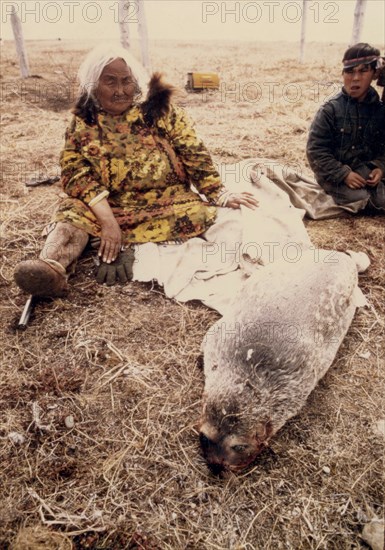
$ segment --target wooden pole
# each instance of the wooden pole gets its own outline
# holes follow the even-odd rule
[[[300,52],[299,61],[301,64],[304,62],[305,42],[306,29],[307,15],[307,0],[303,0],[302,17],[301,29],[300,48]]]
[[[30,76],[29,71],[28,59],[26,53],[23,35],[21,23],[20,19],[17,14],[14,6],[12,6],[11,17],[11,23],[15,41],[17,55],[19,60],[20,69],[21,77],[26,78]]]
[[[144,0],[137,0],[138,4],[138,29],[141,43],[142,61],[143,66],[147,69],[147,71],[151,72],[148,47],[148,36],[146,19],[144,7]]]
[[[130,50],[130,36],[128,20],[129,14],[128,10],[129,8],[129,2],[126,0],[119,0],[119,8],[118,12],[120,32],[120,40],[121,44],[125,49]]]
[[[350,45],[354,45],[360,41],[361,32],[363,24],[364,16],[367,0],[356,0],[354,15],[354,19],[351,43]]]

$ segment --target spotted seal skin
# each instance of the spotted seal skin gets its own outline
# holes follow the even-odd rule
[[[348,256],[339,252],[314,251],[303,254],[299,262],[274,264],[251,276],[224,317],[215,323],[208,331],[203,342],[205,385],[203,399],[203,410],[200,425],[200,443],[209,467],[215,474],[224,469],[239,471],[250,465],[276,432],[303,407],[310,393],[331,365],[354,316],[358,289],[356,263]]]

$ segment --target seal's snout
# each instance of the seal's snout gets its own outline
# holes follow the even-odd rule
[[[208,463],[207,465],[211,473],[215,476],[220,476],[226,469],[223,464],[212,463]]]
[[[217,455],[222,453],[220,453],[220,448],[217,442],[209,438],[205,433],[201,431],[199,435],[200,445],[204,457],[209,463],[216,464],[220,464],[223,458]]]
[[[199,436],[202,453],[209,469],[214,475],[218,475],[227,470],[235,472],[241,471],[249,466],[254,460],[261,450],[259,445],[248,440],[244,437],[233,434],[230,436],[225,435],[223,436],[219,433],[218,437],[210,438],[205,432],[201,431]],[[213,427],[210,432],[214,432]],[[205,427],[208,426],[206,422]]]
[[[199,437],[201,449],[202,449],[203,453],[207,452],[208,449],[211,443],[208,437],[202,432],[200,432]]]
[[[218,476],[223,473],[226,468],[224,462],[224,458],[221,454],[221,450],[216,442],[210,439],[202,432],[200,432],[199,437],[201,450],[203,455],[207,463],[208,468],[212,474]]]

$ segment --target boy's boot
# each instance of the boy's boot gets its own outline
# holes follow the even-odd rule
[[[56,297],[63,296],[68,289],[67,278],[68,280],[67,270],[68,266],[80,256],[88,241],[89,235],[83,230],[77,228],[68,223],[59,222],[49,234],[39,258],[35,260],[29,260],[21,262],[17,265],[14,273],[14,277],[17,284],[24,291],[35,296],[46,297]]]

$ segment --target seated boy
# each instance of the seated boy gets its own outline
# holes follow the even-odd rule
[[[349,48],[345,53],[343,59],[343,89],[319,109],[311,125],[307,146],[307,156],[318,183],[334,200],[337,204],[344,205],[359,201],[363,202],[362,209],[368,203],[377,210],[385,211],[385,105],[381,102],[378,94],[371,84],[381,66],[380,51],[362,42]]]

